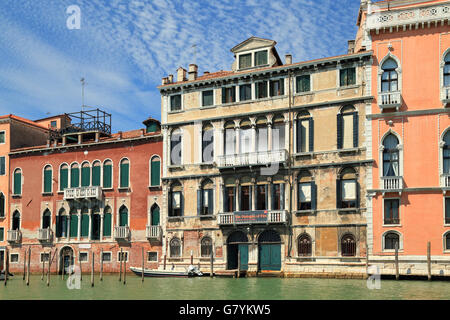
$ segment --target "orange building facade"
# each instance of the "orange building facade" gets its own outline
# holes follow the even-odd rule
[[[374,165],[366,179],[368,191],[368,237],[370,261],[381,266],[381,273],[390,274],[394,273],[394,255],[397,246],[399,258],[399,274],[427,275],[428,242],[430,245],[430,254],[433,261],[431,271],[432,275],[450,275],[450,265],[445,262],[450,256],[450,165],[450,115],[448,107],[450,88],[450,1],[383,1],[373,3],[363,0],[358,19],[358,31],[355,50],[365,49],[373,51],[373,62],[371,68],[366,70],[374,100],[367,107],[366,136],[372,138],[372,147],[368,155],[374,159]]]

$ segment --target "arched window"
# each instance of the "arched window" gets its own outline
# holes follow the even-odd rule
[[[311,238],[308,234],[304,233],[300,235],[298,239],[298,256],[311,256],[312,254],[312,242]]]
[[[92,186],[100,186],[101,184],[101,165],[100,161],[94,161],[92,165]]]
[[[71,165],[70,183],[70,187],[73,188],[79,187],[80,181],[79,182],[80,176],[80,171],[79,167],[77,163],[75,163]]]
[[[235,125],[233,121],[229,121],[225,123],[224,128],[224,142],[225,140],[224,147],[224,155],[232,155],[236,153],[236,138]]]
[[[394,134],[388,134],[383,141],[383,147],[384,145],[383,154],[383,176],[399,176],[399,153],[398,146],[399,142],[397,138]]]
[[[212,125],[208,124],[203,127],[202,134],[202,162],[212,162],[214,158],[214,129]]]
[[[212,240],[210,237],[206,236],[201,239],[201,256],[204,257],[210,257],[212,252]]]
[[[119,210],[119,226],[128,226],[128,208],[124,205],[122,205]]]
[[[240,149],[240,153],[249,153],[253,150],[251,148],[252,134],[251,123],[249,119],[247,119],[242,121],[241,120],[239,132],[240,137],[239,144]]]
[[[12,230],[20,230],[20,225],[21,219],[19,211],[15,210],[13,214],[12,225]]]
[[[5,197],[3,193],[1,191],[0,194],[0,217],[4,217],[5,215]]]
[[[336,190],[337,208],[359,208],[359,197],[360,191],[356,173],[353,168],[345,168],[341,171],[337,181]]]
[[[282,115],[278,115],[273,118],[272,123],[272,150],[276,151],[277,150],[281,150],[285,149],[285,125],[284,121],[285,121],[284,117]]]
[[[126,158],[125,158],[121,160],[120,165],[120,188],[128,188],[129,186],[129,172],[130,167],[129,160]]]
[[[256,148],[258,152],[264,152],[268,150],[268,130],[267,121],[265,117],[261,117],[256,120]]]
[[[92,209],[91,222],[91,240],[100,240],[100,234],[101,222],[100,211],[97,205]]]
[[[51,193],[52,191],[52,168],[50,165],[46,165],[44,168],[43,175],[43,192],[46,193]]]
[[[21,195],[22,193],[22,170],[18,168],[14,170],[13,181],[13,189],[14,195]]]
[[[150,161],[150,186],[160,186],[161,182],[160,176],[161,170],[161,160],[159,156],[153,156]]]
[[[70,218],[69,237],[72,238],[76,238],[78,235],[78,216],[77,209],[74,205],[70,210]]]
[[[395,232],[387,232],[384,237],[384,249],[387,250],[394,250],[397,243],[399,249],[400,247],[400,239],[399,235]]]
[[[160,225],[160,209],[158,205],[156,204],[154,204],[151,209],[151,219],[150,223],[152,226],[156,226]]]
[[[169,192],[169,199],[168,197],[169,203],[168,202],[169,212],[169,217],[178,216],[182,216],[183,214],[183,200],[182,187],[180,183],[176,182],[171,185]]]
[[[111,188],[112,188],[112,161],[110,160],[105,160],[103,164],[103,183],[102,187],[106,189]]]
[[[172,132],[172,133],[170,137],[170,164],[173,165],[181,165],[182,163],[182,133],[181,129],[177,129]]]
[[[197,192],[197,211],[198,215],[212,215],[214,212],[214,187],[213,183],[210,179],[206,179],[202,184],[200,188]]]
[[[450,130],[448,131],[447,131],[443,138],[444,143],[442,155],[443,155],[443,173],[446,174],[450,174]]]
[[[342,256],[355,256],[356,254],[356,242],[354,236],[351,234],[347,234],[343,236],[341,240],[341,252]]]
[[[447,232],[444,237],[444,250],[450,250],[450,232]]]
[[[46,209],[43,214],[42,217],[42,229],[46,229],[51,227],[51,214],[49,210],[47,209]]]
[[[60,167],[59,187],[59,191],[63,191],[66,187],[67,189],[69,185],[68,180],[69,182],[69,169],[67,164],[62,164]]]
[[[354,148],[358,147],[358,126],[358,114],[356,110],[352,105],[348,105],[343,107],[337,115],[337,149],[345,149]]]
[[[172,238],[170,242],[170,257],[180,257],[181,255],[181,243],[179,239],[177,238]]]
[[[81,166],[81,186],[84,187],[90,186],[90,166],[88,162],[83,162]]]
[[[383,72],[381,76],[381,91],[384,92],[391,92],[398,91],[398,75],[396,71],[398,67],[397,63],[394,59],[390,58],[389,58],[382,64],[381,68]]]
[[[305,111],[298,114],[297,118],[296,127],[297,132],[296,139],[296,152],[299,153],[305,152],[309,152],[313,151],[314,131],[314,124],[313,119],[309,113]]]
[[[104,209],[103,229],[103,236],[108,237],[112,236],[111,235],[112,223],[112,210],[110,206],[106,206]]]
[[[450,86],[450,52],[448,53],[447,53],[444,59],[444,68],[443,72],[444,84],[446,87]]]
[[[85,204],[82,204],[81,215],[81,237],[88,237],[89,235],[89,212],[87,203],[83,203]]]

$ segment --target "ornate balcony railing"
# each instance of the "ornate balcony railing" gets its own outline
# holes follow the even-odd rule
[[[47,228],[43,229],[39,229],[38,232],[38,240],[41,241],[47,241],[47,242],[52,240],[52,230],[50,228]]]
[[[401,105],[401,93],[398,91],[394,92],[380,92],[378,95],[378,102],[379,106],[381,109],[390,108],[394,108],[399,109]]]
[[[402,176],[384,176],[386,177],[381,177],[381,188],[384,190],[395,190],[395,191],[404,189],[403,188],[403,180]]]
[[[161,240],[162,236],[162,230],[161,226],[157,225],[155,226],[146,226],[146,236],[148,239]]]
[[[389,28],[397,26],[402,26],[405,30],[409,27],[417,27],[417,25],[424,23],[438,22],[444,24],[450,17],[450,7],[449,3],[437,5],[418,8],[406,8],[397,10],[391,8],[391,10],[377,11],[376,4],[375,2],[372,6],[373,12],[367,16],[366,27],[369,30],[378,30],[384,28]]]
[[[288,158],[288,154],[287,150],[283,149],[282,150],[270,151],[263,151],[247,153],[227,155],[223,155],[218,157],[218,167],[224,168],[225,167],[243,166],[260,165],[266,165],[272,163],[276,163],[285,162]]]
[[[130,228],[127,226],[116,226],[114,230],[114,238],[117,239],[129,239],[130,235]]]
[[[441,175],[440,184],[443,189],[444,188],[450,188],[450,174],[443,174]]]
[[[450,87],[443,87],[441,90],[441,99],[444,105],[448,105],[446,104],[450,103]]]
[[[288,220],[288,214],[286,210],[276,210],[272,211],[262,210],[256,211],[241,211],[230,213],[220,213],[218,216],[218,224],[221,225],[249,224],[263,224],[286,223]]]
[[[87,198],[92,198],[101,199],[102,193],[102,188],[98,186],[94,186],[92,187],[88,187],[68,188],[64,189],[64,200],[74,199]]]
[[[7,241],[9,242],[16,243],[21,241],[21,231],[19,230],[8,230],[7,235]]]

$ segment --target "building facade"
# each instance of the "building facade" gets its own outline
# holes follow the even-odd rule
[[[125,132],[111,133],[109,124],[100,120],[103,116],[87,121],[86,117],[81,123],[75,122],[76,114],[71,114],[72,121],[60,130],[52,130],[46,144],[34,147],[16,148],[9,153],[12,182],[9,204],[8,238],[11,272],[22,272],[29,248],[31,251],[31,272],[40,272],[43,263],[52,260],[52,272],[66,272],[69,265],[75,265],[86,271],[91,269],[93,257],[97,273],[102,263],[103,272],[119,272],[120,262],[126,261],[128,265],[141,266],[144,253],[146,268],[157,268],[161,257],[161,239],[160,214],[162,138],[159,121],[152,119],[144,121],[146,128]]]
[[[370,262],[379,266],[382,273],[395,274],[394,257],[396,245],[399,252],[399,275],[427,275],[428,242],[432,261],[431,274],[436,275],[450,275],[450,265],[448,261],[450,251],[450,214],[448,148],[450,140],[450,123],[448,106],[450,89],[450,1],[414,1],[394,0],[387,2],[362,1],[358,21],[359,29],[354,47],[373,51],[373,63],[367,70],[368,80],[374,99],[367,116],[369,123],[367,135],[371,140],[372,147],[367,150],[369,156],[375,159],[367,177],[366,185],[368,189],[368,233]]]
[[[283,64],[272,40],[251,37],[231,49],[235,59],[231,70],[198,75],[198,67],[190,64],[188,72],[180,66],[175,80],[172,74],[164,78],[160,87],[163,141],[163,224],[166,236],[163,249],[169,263],[180,268],[192,263],[208,270],[212,254],[215,270],[237,270],[239,257],[242,271],[254,272],[267,271],[304,272],[310,269],[333,272],[343,271],[342,266],[361,273],[366,253],[366,171],[373,161],[367,157],[366,113],[370,108],[372,99],[365,68],[370,66],[372,53],[367,51],[353,53],[353,48],[349,48],[349,54],[293,64],[291,55],[287,55]]]

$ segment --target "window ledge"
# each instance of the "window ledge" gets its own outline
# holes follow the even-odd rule
[[[53,192],[42,192],[42,196],[52,196],[53,194]]]
[[[386,228],[395,227],[402,227],[402,225],[400,224],[384,224],[383,222],[382,227],[388,227]]]
[[[12,197],[15,198],[20,198],[23,196],[20,194],[12,194]]]
[[[120,187],[116,189],[118,189],[118,191],[131,191],[131,188],[129,187]]]
[[[312,157],[314,156],[314,152],[312,151],[308,152],[304,152],[296,153],[295,152],[294,157]]]
[[[169,165],[168,168],[169,170],[184,169],[184,166],[182,165]]]
[[[168,114],[175,114],[184,112],[183,108],[182,110],[168,111]]]
[[[338,213],[344,213],[342,214],[349,213],[353,213],[351,212],[359,213],[360,209],[361,208],[338,208]]]
[[[353,147],[355,148],[339,149],[338,148],[338,153],[356,153],[360,151],[360,148],[358,147]]]
[[[198,215],[197,217],[201,219],[212,219],[216,217],[215,215]]]
[[[313,95],[314,93],[313,91],[309,91],[307,92],[302,92],[294,93],[294,97],[299,96],[304,96]]]
[[[108,188],[102,188],[102,191],[112,191],[115,189],[112,187]]]
[[[201,111],[202,110],[207,109],[212,109],[217,107],[217,105],[211,105],[207,106],[200,106]]]
[[[162,185],[160,184],[158,185],[149,185],[148,188],[153,189],[158,189],[162,187]]]
[[[297,215],[304,214],[316,214],[316,210],[311,209],[309,210],[300,210],[294,211],[296,215],[297,213]]]
[[[167,219],[168,222],[171,222],[184,221],[184,217],[182,216],[168,216]]]
[[[297,260],[295,261],[300,262],[315,262],[316,260],[316,258],[310,256],[306,256],[302,257],[303,256],[299,256],[294,258]]]
[[[210,167],[215,165],[215,162],[213,161],[209,161],[211,162],[203,162],[199,163],[199,166]]]
[[[180,262],[184,260],[182,257],[169,257],[168,260],[170,262]]]
[[[395,249],[382,249],[382,252],[385,253],[395,253]],[[403,247],[401,250],[399,247],[398,251],[399,253],[403,253]]]
[[[339,90],[354,89],[359,88],[360,86],[359,84],[355,84],[353,85],[341,86],[337,87],[338,92]]]

